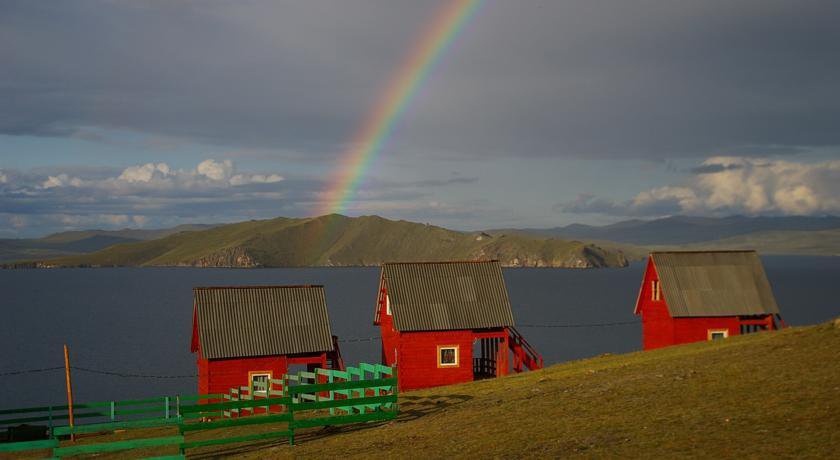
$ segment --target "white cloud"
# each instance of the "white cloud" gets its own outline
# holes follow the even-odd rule
[[[74,228],[160,227],[188,222],[213,222],[275,216],[281,214],[301,214],[299,209],[310,201],[310,188],[320,187],[320,182],[303,179],[281,188],[284,177],[278,173],[268,172],[255,173],[237,172],[232,160],[209,160],[201,161],[193,168],[176,169],[166,163],[148,163],[129,166],[121,170],[76,168],[22,171],[0,170],[0,235],[40,234]]]
[[[816,163],[806,163],[783,160],[742,157],[717,156],[706,159],[699,167],[694,169],[695,175],[685,184],[661,187],[641,192],[632,199],[625,202],[613,202],[588,196],[577,200],[559,204],[556,209],[562,212],[611,214],[629,216],[657,216],[673,214],[708,215],[738,214],[757,215],[812,215],[840,213],[840,159]]]
[[[221,181],[228,180],[231,176],[234,170],[232,160],[226,160],[219,162],[212,159],[207,159],[198,164],[196,170],[197,174],[202,175],[210,179],[217,181]]]
[[[632,207],[638,209],[645,209],[661,205],[663,203],[668,203],[673,204],[686,211],[694,211],[701,207],[700,200],[694,190],[688,187],[670,186],[664,186],[639,193],[631,202]]]
[[[237,174],[230,178],[229,183],[234,186],[251,184],[262,183],[276,183],[285,179],[277,174],[271,174],[267,175],[257,174],[249,175]]]
[[[792,215],[802,215],[840,212],[840,161],[836,160],[818,163],[799,163],[790,161],[735,157],[712,157],[703,162],[703,166],[720,166],[720,171],[697,175],[692,185],[702,200],[702,208],[709,211],[725,211],[729,210],[755,214],[774,213]]]
[[[172,171],[168,164],[164,163],[152,164],[154,163],[148,163],[144,165],[127,167],[117,179],[126,182],[135,183],[140,182],[147,183],[155,179],[163,179],[173,174]]]
[[[149,163],[127,167],[118,176],[94,180],[85,180],[62,173],[50,176],[40,184],[40,189],[50,189],[62,187],[77,187],[104,188],[116,192],[132,192],[146,188],[158,190],[162,189],[173,190],[207,190],[216,188],[235,187],[254,184],[271,184],[283,181],[284,177],[276,173],[262,174],[235,173],[235,164],[230,160],[217,161],[212,159],[201,161],[193,171],[177,170],[164,163]],[[8,178],[4,175],[0,175],[0,183],[4,183]]]
[[[42,188],[47,189],[59,187],[80,187],[83,185],[83,181],[80,179],[75,177],[71,177],[66,174],[60,174],[56,176],[49,176],[41,185]]]

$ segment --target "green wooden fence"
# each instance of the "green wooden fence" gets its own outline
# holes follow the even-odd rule
[[[72,430],[66,424],[69,418],[68,405],[61,405],[34,407],[18,409],[0,410],[0,431],[19,424],[46,423],[46,427],[51,437],[76,433],[89,433],[108,430],[136,427],[150,427],[178,423],[178,407],[183,402],[192,403],[198,400],[222,398],[221,394],[216,395],[199,395],[175,397],[161,397],[145,399],[74,404],[74,418],[76,425]],[[5,445],[0,443],[0,452],[2,452]]]
[[[176,447],[180,453],[170,458],[183,458],[187,450],[202,447],[286,437],[292,445],[295,441],[295,430],[307,428],[394,419],[398,414],[397,395],[397,378],[390,367],[362,363],[344,371],[317,369],[313,372],[301,372],[268,382],[264,387],[231,389],[229,395],[220,394],[157,398],[74,405],[74,416],[97,417],[102,421],[73,426],[57,425],[67,419],[67,406],[50,406],[0,411],[0,428],[17,423],[48,422],[51,439],[37,441],[0,443],[0,453],[51,448],[54,457],[166,446]],[[179,435],[102,443],[59,446],[58,436],[111,431],[118,429],[170,426],[177,426]],[[224,431],[215,432],[219,437],[197,440],[188,439],[189,433],[260,424],[285,424],[281,428],[261,433],[224,438]]]

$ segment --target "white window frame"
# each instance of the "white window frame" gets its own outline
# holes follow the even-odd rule
[[[385,294],[386,314],[390,316],[392,315],[391,310],[390,303],[390,299],[388,294]]]
[[[660,281],[658,280],[652,280],[651,285],[651,300],[656,301],[660,301],[661,299],[661,288]]]
[[[272,375],[272,371],[261,370],[259,371],[249,371],[248,376],[248,385],[252,396],[255,395],[268,397],[268,391],[261,391],[263,390],[255,391],[254,388],[254,377],[259,376],[266,376],[267,390],[270,390]]]
[[[436,359],[438,368],[452,368],[460,366],[460,356],[459,345],[437,345],[437,354]],[[455,363],[442,363],[442,350],[450,349],[454,350],[455,359]]]
[[[721,340],[729,337],[729,330],[727,329],[708,329],[707,332],[707,339],[710,341],[717,340],[713,337],[717,334],[722,334]]]

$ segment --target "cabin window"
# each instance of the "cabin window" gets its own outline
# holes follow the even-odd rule
[[[389,296],[386,293],[385,298],[386,310],[386,314],[390,316],[392,314],[391,311]]]
[[[249,385],[252,395],[256,395],[267,396],[271,378],[273,374],[269,371],[254,371],[249,373]]]
[[[661,292],[659,280],[652,280],[651,283],[651,300],[655,301],[659,301],[661,298]]]
[[[445,346],[438,346],[437,349],[438,363],[438,367],[459,367],[459,346],[455,345],[447,345]]]
[[[728,329],[708,329],[707,334],[708,340],[714,340],[723,339],[728,337]]]

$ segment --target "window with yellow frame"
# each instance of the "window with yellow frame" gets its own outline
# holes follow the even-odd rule
[[[259,371],[250,371],[248,374],[248,381],[250,390],[252,395],[268,396],[267,390],[270,388],[270,381],[272,378],[272,371],[268,370],[261,370]]]
[[[707,338],[709,341],[723,339],[727,338],[729,333],[728,329],[707,329]]]
[[[441,368],[450,367],[459,367],[459,345],[439,345],[437,348],[437,367]]]

